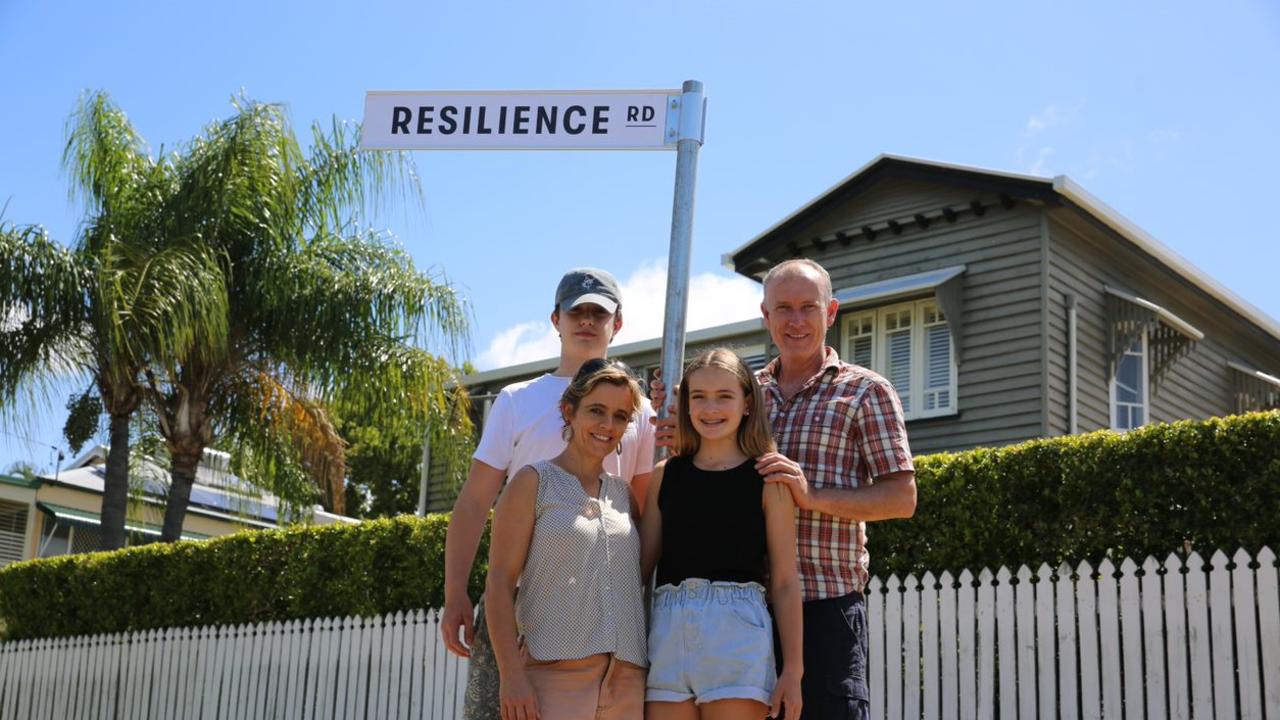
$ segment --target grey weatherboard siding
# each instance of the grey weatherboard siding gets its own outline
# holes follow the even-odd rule
[[[725,258],[737,272],[759,279],[770,266],[790,257],[811,257],[830,271],[835,291],[963,264],[963,310],[957,348],[957,415],[907,421],[913,451],[923,453],[993,446],[1070,432],[1066,296],[1075,296],[1077,312],[1077,428],[1084,432],[1111,427],[1109,350],[1111,334],[1105,285],[1164,307],[1206,335],[1155,384],[1148,383],[1150,423],[1236,413],[1232,361],[1274,375],[1280,370],[1280,326],[1180,260],[1165,249],[1064,177],[1051,179],[882,155]],[[842,319],[849,312],[913,299],[908,296],[841,309]],[[842,349],[842,321],[827,336],[830,344]]]
[[[803,244],[803,255],[821,263],[830,273],[836,290],[896,277],[963,264],[963,319],[958,350],[957,415],[908,421],[912,451],[919,454],[1017,442],[1043,435],[1042,235],[1040,207],[1016,201],[1010,209],[1003,206],[998,195],[912,179],[887,178],[823,212],[820,216],[787,229],[786,235]],[[900,234],[877,232],[874,240],[859,235],[847,244],[833,241],[818,251],[808,239],[844,228],[878,224],[892,219],[902,221]],[[943,206],[959,209],[955,222],[937,218],[923,229],[910,220],[915,214],[936,214]],[[843,308],[828,342],[840,349],[842,321],[848,311],[874,307],[880,303],[858,308]],[[975,199],[983,205],[983,214],[977,217],[969,206]]]
[[[1078,426],[1081,433],[1111,427],[1107,355],[1109,337],[1103,284],[1123,289],[1166,308],[1206,334],[1188,355],[1175,362],[1157,386],[1149,386],[1151,422],[1167,422],[1235,413],[1228,360],[1243,361],[1255,367],[1272,370],[1280,363],[1274,340],[1269,343],[1264,333],[1137,248],[1110,236],[1108,231],[1066,207],[1048,211],[1050,250],[1048,297],[1049,340],[1048,344],[1050,435],[1067,433],[1066,295],[1074,294],[1077,303],[1078,357]]]
[[[1150,423],[1236,413],[1230,360],[1270,374],[1280,374],[1280,326],[1188,266],[1176,270],[1181,260],[1157,257],[1165,251],[1065,178],[1048,179],[882,155],[725,258],[737,272],[759,280],[770,266],[789,257],[810,257],[830,271],[835,291],[965,265],[960,281],[963,310],[957,344],[957,412],[953,415],[907,421],[912,450],[918,454],[1000,445],[1069,433],[1067,295],[1075,297],[1077,313],[1077,430],[1084,432],[1111,427],[1108,356],[1111,337],[1104,284],[1159,305],[1206,334],[1188,354],[1175,361],[1158,384],[1148,384]],[[767,333],[760,324],[737,323],[688,334],[687,357],[706,347],[729,345],[759,365],[762,349],[774,356]],[[548,372],[556,362],[549,360],[481,373],[464,381],[479,400],[507,384]],[[658,364],[657,339],[614,347],[610,353],[641,370]],[[843,308],[827,342],[843,352],[843,320],[852,312],[932,296],[932,289],[915,294]],[[446,509],[452,502],[452,491],[433,488],[432,509]]]

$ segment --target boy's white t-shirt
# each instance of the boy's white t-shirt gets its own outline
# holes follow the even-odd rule
[[[559,409],[560,399],[571,378],[546,374],[538,378],[506,386],[497,395],[486,419],[481,438],[473,458],[504,471],[507,479],[524,466],[558,456],[567,445],[562,436],[563,421]],[[635,475],[650,473],[653,468],[654,428],[649,419],[655,415],[649,399],[643,398],[640,410],[628,427],[621,443],[621,454],[612,453],[605,458],[604,467],[607,472],[620,477],[629,484]]]

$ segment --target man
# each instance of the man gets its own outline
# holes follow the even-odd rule
[[[865,522],[912,516],[916,502],[914,472],[899,398],[888,381],[870,370],[841,361],[835,350],[825,345],[826,332],[834,324],[839,307],[826,270],[812,260],[796,259],[777,264],[764,278],[763,316],[779,356],[756,375],[761,384],[779,452],[761,457],[756,466],[767,481],[785,483],[797,504],[797,550],[804,600],[804,672],[802,687],[804,720],[848,720],[868,717],[867,644],[864,590],[869,579],[869,557],[865,544]],[[665,421],[657,436],[660,445],[670,445],[671,430]],[[660,384],[655,383],[654,398],[660,402]]]
[[[559,400],[570,380],[586,360],[605,357],[610,343],[622,326],[621,293],[616,280],[607,272],[592,268],[577,268],[566,273],[558,285],[551,321],[560,335],[560,358],[556,371],[533,380],[507,386],[498,394],[490,411],[467,478],[456,500],[446,538],[445,602],[440,621],[443,639],[450,652],[470,658],[464,717],[468,720],[500,720],[499,675],[484,624],[483,600],[479,609],[479,624],[473,624],[476,612],[467,593],[469,576],[489,511],[508,478],[526,465],[554,457],[564,450]],[[631,485],[634,507],[641,507],[653,465],[652,407],[645,401],[640,416],[629,426],[618,453],[606,461],[605,469]]]

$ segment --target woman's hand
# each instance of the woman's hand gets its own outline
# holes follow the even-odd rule
[[[779,677],[771,698],[769,717],[774,718],[783,718],[782,711],[785,705],[785,720],[799,720],[803,704],[801,686],[801,672],[792,672],[792,667],[784,666],[783,671]]]
[[[537,720],[540,716],[538,710],[536,697],[532,687],[523,669],[517,669],[500,677],[500,694],[501,716],[503,720]]]

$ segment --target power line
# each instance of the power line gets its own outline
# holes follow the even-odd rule
[[[4,434],[19,440],[42,447],[46,447],[55,450],[60,450],[60,446],[46,444],[45,442],[41,441],[0,428],[0,433]]]

